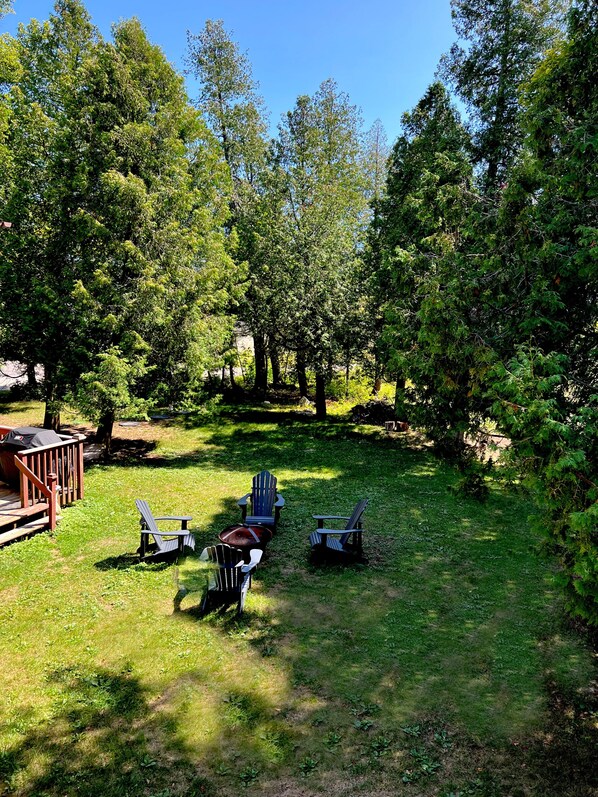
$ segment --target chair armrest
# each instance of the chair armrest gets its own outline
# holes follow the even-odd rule
[[[251,549],[251,555],[250,562],[246,564],[242,563],[241,569],[243,573],[248,573],[252,571],[258,564],[261,560],[263,553],[262,549]]]
[[[325,535],[328,534],[346,534],[351,533],[352,530],[341,529],[336,529],[318,528],[317,530],[319,534]]]
[[[285,506],[285,501],[281,494],[277,493],[277,499],[274,505],[276,507],[281,507]]]
[[[312,515],[312,518],[317,520],[332,519],[340,519],[349,520],[351,516],[344,516],[324,515]]]
[[[336,529],[332,529],[318,528],[317,532],[322,535],[333,534],[339,534],[341,535],[357,533],[362,533],[366,530],[356,527],[352,529],[344,529],[340,530]]]
[[[157,521],[162,520],[171,520],[186,521],[190,521],[193,519],[192,516],[159,516],[161,517],[156,517],[153,519]]]
[[[248,500],[251,495],[251,493],[247,493],[237,501],[237,505],[240,506],[246,506]]]
[[[160,531],[159,535],[164,537],[181,536],[189,536],[190,532],[189,530],[182,530],[170,531]],[[149,535],[153,535],[152,531],[148,529],[142,529],[140,534]]]

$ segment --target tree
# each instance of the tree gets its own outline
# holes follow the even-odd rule
[[[34,21],[19,33],[16,42],[19,66],[5,99],[10,119],[5,142],[10,155],[13,178],[9,185],[3,212],[14,224],[11,234],[0,239],[2,254],[0,277],[3,296],[0,326],[2,353],[7,359],[15,359],[32,366],[41,361],[45,369],[46,425],[57,427],[61,400],[66,392],[68,380],[61,349],[66,328],[79,326],[68,298],[73,285],[73,209],[70,197],[78,194],[77,145],[72,146],[67,131],[70,110],[82,88],[80,77],[83,64],[97,40],[97,34],[81,4],[65,0],[56,4],[56,13],[45,26]]]
[[[245,183],[255,185],[264,162],[266,125],[264,118],[263,100],[257,93],[257,85],[253,78],[250,63],[224,28],[222,20],[207,20],[203,31],[196,35],[187,32],[188,50],[187,63],[189,71],[200,81],[201,88],[197,106],[206,116],[209,126],[219,140],[223,154],[237,189]],[[240,197],[235,196],[233,202],[240,201]]]
[[[354,335],[349,328],[347,343],[351,343],[354,351],[362,350],[373,354],[373,364],[366,356],[361,356],[367,368],[373,365],[374,393],[379,390],[384,365],[388,358],[382,340],[381,334],[384,322],[382,309],[386,299],[380,291],[376,276],[381,273],[382,256],[381,227],[381,210],[386,194],[386,187],[390,149],[388,145],[386,133],[380,121],[376,120],[364,137],[364,168],[367,184],[366,194],[369,204],[370,218],[364,250],[359,263],[361,284],[367,286],[364,292],[366,299],[366,311],[364,315],[367,319],[369,328],[365,336]]]
[[[541,59],[543,53],[559,32],[558,15],[562,4],[553,0],[451,0],[453,22],[457,33],[466,46],[455,44],[441,62],[440,72],[465,102],[472,119],[474,159],[484,168],[483,182],[485,189],[491,194],[504,181],[521,147],[522,133],[519,117],[519,88],[531,75]]]
[[[264,189],[264,175],[266,151],[266,126],[264,104],[258,93],[248,59],[224,28],[222,20],[208,20],[199,35],[188,34],[187,68],[200,82],[200,94],[196,105],[204,114],[212,131],[218,140],[233,182],[233,192],[229,225],[229,240],[230,250],[238,265],[246,263],[249,271],[245,295],[239,309],[253,335],[255,354],[255,389],[263,394],[267,387],[267,341],[275,327],[275,318],[269,305],[263,301],[263,293],[269,293],[257,246],[256,228],[263,212],[260,204]]]
[[[525,93],[526,156],[512,174],[502,200],[498,241],[510,281],[501,312],[509,318],[511,352],[489,376],[489,395],[494,399],[493,416],[512,441],[510,454],[525,476],[540,505],[549,548],[558,557],[569,610],[598,626],[598,262],[595,251],[598,232],[598,201],[595,178],[598,162],[594,143],[598,138],[598,92],[595,77],[598,67],[598,14],[595,4],[582,0],[570,12],[567,41],[550,52],[527,86]]]
[[[0,37],[0,90],[3,90],[0,94],[0,173],[2,177],[0,184],[0,208],[3,208],[10,189],[12,177],[12,160],[10,156],[10,151],[6,144],[6,139],[9,127],[10,109],[3,91],[5,87],[15,80],[19,69],[17,48],[14,38],[3,33]],[[0,0],[0,19],[12,11],[12,0]],[[0,221],[9,221],[8,219],[4,219],[0,212]]]
[[[378,224],[382,258],[374,277],[376,295],[384,299],[385,330],[384,337],[391,369],[398,374],[397,393],[397,410],[425,429],[440,449],[453,456],[463,454],[465,433],[479,421],[479,399],[477,387],[486,364],[487,350],[476,333],[478,306],[476,276],[470,265],[470,218],[477,200],[472,190],[473,174],[468,154],[469,139],[443,85],[437,82],[428,89],[413,111],[404,115],[402,121],[404,131],[395,144],[390,158],[385,198],[381,203]]]
[[[9,203],[20,219],[18,234],[5,249],[1,275],[3,294],[21,295],[17,313],[6,303],[3,308],[3,348],[26,362],[41,362],[44,367],[47,406],[53,411],[69,392],[76,396],[79,376],[96,370],[98,362],[121,356],[123,369],[140,358],[140,340],[147,348],[145,378],[137,368],[135,377],[146,395],[162,372],[168,375],[160,380],[180,387],[179,371],[188,372],[191,351],[196,352],[198,314],[214,314],[224,305],[236,271],[225,252],[221,227],[228,212],[227,176],[221,165],[215,143],[185,96],[182,82],[158,48],[150,44],[136,19],[119,25],[114,30],[114,44],[99,41],[78,1],[58,2],[56,14],[45,27],[33,22],[19,37],[24,78],[11,92],[15,121],[10,144],[19,164],[19,179]],[[99,422],[102,436],[110,435],[114,415],[109,409]],[[27,293],[19,290],[25,281],[32,287]]]
[[[301,96],[279,126],[278,138],[273,142],[272,158],[274,190],[282,211],[280,223],[269,230],[268,246],[280,284],[278,288],[284,298],[287,323],[284,332],[286,344],[313,367],[316,377],[316,413],[321,418],[326,416],[325,386],[328,367],[337,353],[342,319],[354,305],[353,286],[357,246],[364,230],[367,210],[358,133],[359,118],[356,110],[332,80],[323,83],[313,97]]]

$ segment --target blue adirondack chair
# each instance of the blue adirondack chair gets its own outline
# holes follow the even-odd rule
[[[249,563],[243,562],[241,551],[224,544],[218,544],[204,549],[199,557],[201,561],[212,565],[207,574],[205,588],[200,609],[202,614],[216,607],[236,602],[239,616],[243,613],[246,596],[251,584],[251,577],[262,557],[261,549],[252,549]],[[189,591],[184,585],[179,585],[179,590],[175,599],[175,610],[179,609],[182,600]]]
[[[242,522],[246,524],[263,524],[276,530],[280,516],[280,512],[285,504],[284,498],[276,491],[277,479],[270,472],[263,470],[253,478],[251,492],[245,495],[237,502],[242,512]],[[251,514],[247,514],[247,506],[249,500],[251,507]]]
[[[357,504],[351,516],[312,515],[318,524],[318,529],[310,534],[310,543],[314,552],[332,552],[345,555],[360,555],[362,551],[362,517],[370,499],[362,499]],[[347,522],[344,529],[325,528],[323,522],[327,520],[346,520]]]
[[[195,540],[192,534],[188,529],[188,522],[192,520],[192,516],[168,516],[154,517],[147,501],[138,499],[135,502],[140,514],[141,536],[140,545],[138,551],[142,560],[148,556],[155,558],[176,554],[183,555],[185,546],[195,550]],[[174,531],[159,531],[156,521],[167,521],[179,521],[182,529]],[[153,543],[149,538],[153,537]]]

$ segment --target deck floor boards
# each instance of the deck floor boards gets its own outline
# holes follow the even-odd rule
[[[6,543],[44,529],[48,527],[49,520],[47,514],[49,504],[42,502],[37,503],[26,508],[21,507],[20,495],[5,484],[0,482],[0,546]]]

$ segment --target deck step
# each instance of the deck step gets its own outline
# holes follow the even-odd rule
[[[49,529],[49,520],[46,516],[32,521],[31,522],[0,534],[0,546],[21,538],[27,537],[40,531],[43,531]]]
[[[28,519],[33,519],[41,514],[47,514],[49,507],[48,503],[40,502],[26,508],[18,507],[0,512],[0,531],[3,529],[14,528],[27,522]]]

